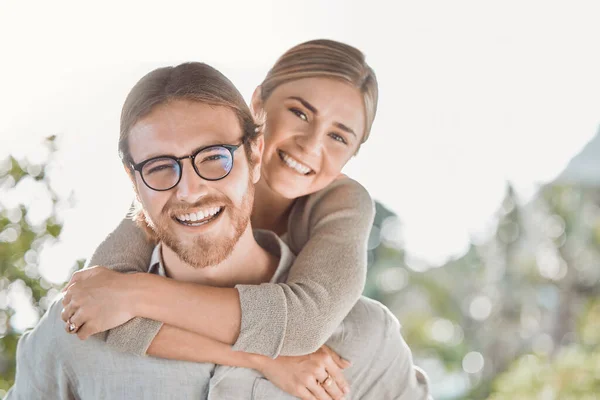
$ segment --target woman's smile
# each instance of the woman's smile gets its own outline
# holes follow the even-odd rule
[[[278,150],[279,157],[285,166],[297,173],[303,176],[311,175],[316,172],[311,168],[282,150]]]

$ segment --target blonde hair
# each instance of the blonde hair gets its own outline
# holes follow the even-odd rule
[[[265,101],[279,85],[298,79],[320,77],[340,80],[348,83],[359,90],[363,96],[366,118],[364,135],[362,143],[367,140],[376,114],[378,98],[378,87],[376,77],[372,68],[366,63],[364,54],[359,50],[347,44],[331,40],[321,39],[302,43],[290,49],[282,55],[268,73],[261,85],[261,101]]]

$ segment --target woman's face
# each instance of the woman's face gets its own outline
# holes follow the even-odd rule
[[[262,169],[262,177],[272,190],[289,200],[318,191],[332,182],[340,173],[343,167],[357,150],[364,136],[365,116],[363,97],[357,89],[346,83],[337,80],[325,78],[305,78],[283,84],[277,87],[261,106],[266,113],[266,122],[264,130],[265,140]],[[256,106],[259,101],[256,97],[253,101]]]

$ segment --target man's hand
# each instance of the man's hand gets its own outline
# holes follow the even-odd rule
[[[65,294],[62,302],[64,307],[61,317],[66,323],[65,329],[70,333],[76,333],[80,339],[84,340],[93,334],[111,329],[132,319],[135,315],[132,311],[131,291],[132,275],[119,273],[104,267],[97,266],[84,270],[75,272],[64,290]]]
[[[352,364],[339,356],[328,347],[324,345],[314,353],[304,356],[281,356],[275,359],[268,359],[257,369],[272,383],[288,393],[304,400],[334,400],[343,399],[345,395],[349,393],[349,386],[341,370],[347,368]]]

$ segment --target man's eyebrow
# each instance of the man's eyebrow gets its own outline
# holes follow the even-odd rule
[[[214,141],[214,143],[205,144],[197,147],[195,148],[185,156],[181,156],[182,157],[188,156],[206,148],[213,147],[221,145],[226,144],[225,142],[221,141]],[[155,154],[144,158],[143,161],[148,160],[153,158],[164,157],[172,157],[179,158],[180,156],[174,154],[170,153],[163,153],[159,154]],[[132,161],[134,164],[136,163]]]
[[[289,99],[292,99],[298,101],[306,108],[312,112],[313,114],[318,115],[318,112],[316,108],[303,98],[295,96],[289,97]],[[336,122],[335,125],[340,129],[348,133],[354,135],[357,139],[357,134],[350,128],[342,123]]]

